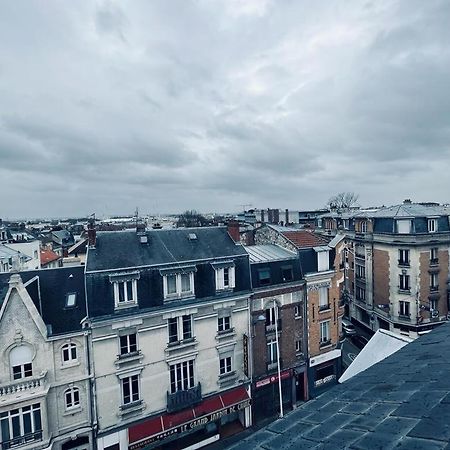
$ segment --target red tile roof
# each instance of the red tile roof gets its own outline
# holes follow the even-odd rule
[[[327,245],[330,239],[324,236],[316,234],[311,231],[303,230],[296,231],[286,231],[282,232],[283,236],[290,240],[297,248],[309,248],[319,246]]]
[[[41,249],[40,252],[41,265],[44,266],[50,263],[59,259],[60,259],[60,256],[51,250],[49,249]]]

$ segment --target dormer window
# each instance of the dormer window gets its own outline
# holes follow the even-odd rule
[[[140,276],[140,272],[130,272],[130,273],[110,275],[110,282],[112,283],[114,296],[115,308],[119,308],[132,306],[137,304],[137,282]]]
[[[428,219],[428,232],[433,233],[438,231],[438,228],[437,219]]]
[[[164,299],[173,299],[193,296],[195,292],[194,289],[194,274],[196,270],[196,266],[186,266],[172,269],[161,269],[160,272],[163,277],[163,283]]]
[[[215,271],[215,281],[216,291],[226,290],[230,289],[234,289],[235,285],[235,267],[233,261],[225,261],[223,262],[211,263]]]

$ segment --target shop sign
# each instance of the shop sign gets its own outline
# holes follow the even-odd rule
[[[267,385],[278,382],[278,374],[271,376],[264,379],[256,382],[255,386],[257,387],[255,388],[260,388]],[[291,377],[291,370],[287,370],[289,371],[281,372],[281,380],[286,379]]]
[[[317,387],[321,386],[335,379],[337,375],[333,374],[322,379],[318,380],[315,381],[314,386]]]
[[[202,427],[211,422],[214,422],[224,416],[237,412],[242,411],[250,405],[251,400],[249,399],[235,405],[230,406],[224,409],[215,411],[205,416],[200,417],[163,432],[149,437],[136,443],[130,444],[128,448],[130,450],[137,450],[158,441],[161,441],[171,436],[193,430],[198,427]]]
[[[328,352],[321,355],[316,356],[312,358],[310,358],[310,367],[312,367],[325,362],[341,357],[341,349],[334,349],[336,350],[328,351]]]
[[[248,346],[248,337],[245,333],[243,336],[243,365],[244,363],[243,371],[246,377],[247,376],[248,378],[249,374],[249,365]]]

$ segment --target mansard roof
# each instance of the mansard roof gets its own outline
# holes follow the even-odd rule
[[[95,248],[89,248],[86,265],[87,272],[159,265],[168,265],[183,262],[196,261],[237,256],[246,256],[247,254],[243,246],[235,243],[229,235],[226,227],[206,227],[202,228],[187,228],[150,230],[145,232],[147,243],[141,243],[141,236],[133,231],[97,232]]]

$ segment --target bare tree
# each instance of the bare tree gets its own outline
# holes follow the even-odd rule
[[[330,197],[326,205],[328,208],[347,209],[356,205],[359,198],[359,195],[352,192],[342,192]]]
[[[185,210],[179,217],[176,226],[179,227],[197,227],[208,226],[209,222],[202,214],[195,210]]]

